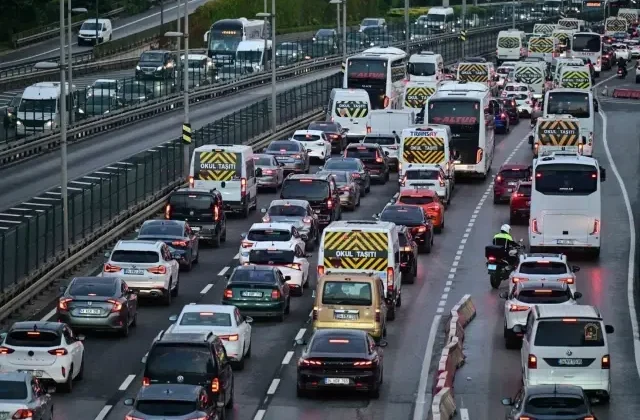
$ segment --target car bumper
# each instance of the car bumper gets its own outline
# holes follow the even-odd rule
[[[297,380],[299,389],[312,390],[326,390],[330,389],[341,390],[350,389],[348,390],[367,391],[376,386],[377,379],[373,371],[355,372],[352,371],[318,372],[302,369],[298,371]],[[330,385],[325,382],[330,378],[334,378],[349,379],[349,385]]]
[[[203,240],[213,240],[217,235],[218,228],[216,224],[210,225],[197,225],[191,224],[191,228],[198,233],[199,238]],[[199,227],[199,230],[195,229]]]
[[[498,190],[494,189],[494,199],[496,199],[502,201],[509,201],[511,196],[511,195],[515,189],[516,186],[512,186],[514,187],[510,187]]]
[[[381,338],[383,331],[383,326],[381,322],[374,323],[339,321],[315,321],[313,324],[313,330],[326,329],[352,329],[364,331],[366,332],[375,338]]]
[[[574,378],[572,374],[570,378],[562,378],[559,374],[554,375],[553,384],[570,385],[578,386],[588,393],[592,393],[602,391],[608,395],[611,391],[611,386],[610,377],[608,373],[600,375],[603,377],[599,379],[593,377],[589,378],[579,379]],[[529,369],[525,385],[538,385],[549,384],[550,376],[550,369],[543,369],[538,372],[534,372]]]
[[[298,162],[282,162],[284,163],[283,170],[287,173],[293,172],[296,173],[303,173],[305,170],[305,163],[301,161],[296,161]]]
[[[163,78],[165,74],[164,70],[160,71],[155,71],[151,73],[149,73],[141,71],[136,71],[134,76],[138,79],[142,80],[146,79],[150,80],[152,79]]]
[[[373,180],[380,181],[386,179],[386,174],[383,169],[369,169],[370,174],[370,178]]]
[[[169,292],[168,287],[168,281],[160,280],[144,281],[132,279],[131,276],[125,276],[109,275],[109,273],[103,273],[103,277],[119,277],[126,281],[127,284],[131,290],[138,294],[139,298],[162,298]]]
[[[529,217],[530,215],[530,208],[528,207],[524,208],[511,208],[510,211],[512,215],[522,217]]]
[[[226,352],[229,359],[233,361],[240,361],[243,357],[243,351],[242,346],[240,341],[231,342],[224,340],[223,343]]]
[[[245,207],[247,199],[246,200],[246,197],[238,201],[224,201],[224,211],[229,212],[243,211]]]
[[[340,198],[340,202],[342,206],[352,207],[353,206],[357,203],[356,196],[354,195],[349,194],[343,195],[341,193]]]
[[[263,176],[265,177],[258,178],[257,181],[257,186],[260,187],[277,187],[278,183],[277,176]]]
[[[279,316],[283,313],[285,304],[284,302],[246,302],[229,300],[231,301],[222,301],[222,305],[233,305],[238,308],[242,315],[260,317],[275,317]]]
[[[62,375],[62,367],[65,367],[65,372],[69,373],[69,365],[66,363],[54,363],[53,365],[41,366],[28,366],[9,364],[0,364],[1,371],[6,372],[30,372],[35,377],[44,382],[65,383],[68,378]]]
[[[119,313],[115,313],[111,314],[106,317],[86,317],[74,316],[70,314],[58,313],[57,318],[59,321],[67,324],[75,329],[106,330],[121,330],[124,326],[123,319]]]
[[[312,158],[323,160],[328,156],[324,148],[322,149],[307,149],[309,157]]]

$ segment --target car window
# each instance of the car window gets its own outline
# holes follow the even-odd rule
[[[273,216],[285,216],[300,217],[306,215],[306,211],[304,207],[297,206],[291,205],[272,205],[268,210],[268,215]]]
[[[252,249],[249,254],[249,264],[262,264],[275,265],[292,264],[294,261],[294,251],[290,250],[258,250]]]
[[[174,211],[194,210],[207,210],[213,207],[213,198],[211,195],[201,194],[175,194],[170,197],[169,203]]]
[[[112,262],[135,263],[154,263],[159,262],[159,254],[155,251],[145,251],[123,250],[117,250],[112,253],[111,258],[110,258]]]
[[[605,346],[603,333],[600,322],[587,320],[577,320],[573,317],[560,320],[540,320],[537,325],[534,345],[541,347],[601,347]]]
[[[192,346],[179,344],[173,345],[163,344],[165,345],[157,345],[152,348],[147,359],[146,366],[147,375],[151,377],[170,375],[198,374],[209,373],[215,373],[215,368],[209,350],[204,346]]]
[[[417,207],[409,205],[407,206],[390,206],[384,209],[380,216],[380,221],[387,221],[402,225],[411,224],[416,224],[424,222],[424,214],[421,207]]]
[[[520,170],[520,169],[516,170],[504,170],[499,173],[499,176],[505,179],[524,179],[528,177],[528,171],[524,169]]]
[[[522,194],[525,196],[530,197],[531,195],[532,190],[531,185],[520,185],[518,188],[517,192],[520,194]]]
[[[291,233],[289,230],[267,229],[253,229],[249,231],[246,239],[250,241],[281,241],[285,242],[291,240]]]
[[[351,305],[357,305],[370,306],[372,303],[372,293],[371,284],[367,282],[335,281],[326,281],[323,288],[322,303],[330,305],[336,304]]]
[[[525,402],[524,411],[528,414],[534,416],[544,416],[545,418],[548,416],[566,416],[588,414],[588,409],[584,399],[576,396],[562,395],[556,395],[552,396],[535,396],[531,397]]]
[[[323,336],[321,337],[315,337],[312,341],[310,347],[311,352],[324,353],[355,353],[355,354],[367,352],[367,344],[365,339],[360,337],[353,337],[345,338],[338,336]]]
[[[518,272],[522,274],[539,275],[559,275],[568,273],[567,266],[563,263],[559,262],[545,261],[538,261],[534,262],[522,262],[519,267]]]
[[[116,289],[116,283],[112,281],[108,283],[102,282],[81,281],[75,280],[67,292],[71,295],[78,296],[90,296],[111,297],[115,295]]]
[[[407,180],[438,180],[440,174],[438,170],[433,169],[422,169],[418,170],[409,170],[405,172],[405,177],[406,175]]]
[[[2,386],[0,386],[0,400],[25,400],[28,396],[28,392],[26,384],[24,381],[9,381],[5,380],[0,382]]]
[[[139,413],[151,416],[167,417],[170,416],[185,416],[194,413],[197,409],[197,405],[196,401],[163,400],[158,400],[155,399],[151,400],[137,400],[135,408]]]
[[[61,335],[54,332],[42,331],[35,331],[32,330],[28,331],[10,331],[5,340],[5,344],[16,347],[53,347],[61,345]]]
[[[358,161],[352,160],[343,160],[331,159],[325,164],[324,169],[327,170],[360,170],[360,166]]]
[[[273,284],[275,283],[275,279],[273,271],[269,270],[235,270],[231,278],[232,283],[258,283]]]
[[[273,142],[269,145],[267,149],[268,151],[272,151],[291,152],[300,151],[300,147],[299,143],[287,141],[288,142]]]
[[[228,327],[232,326],[231,319],[231,315],[227,313],[201,312],[188,312],[183,314],[179,322],[179,325],[184,326],[217,326]]]
[[[275,166],[275,162],[273,162],[273,158],[271,157],[259,157],[254,160],[256,165],[259,166]]]
[[[378,153],[376,148],[370,148],[362,146],[353,147],[347,148],[346,153],[346,157],[357,158],[363,160],[374,160],[378,157]]]
[[[541,289],[539,290],[522,290],[516,295],[516,299],[523,303],[534,304],[554,304],[568,302],[571,298],[571,293],[569,288],[562,290]]]
[[[329,184],[326,180],[306,179],[289,179],[285,181],[281,191],[282,198],[287,199],[298,199],[321,200],[329,196]]]
[[[434,203],[434,196],[416,195],[410,195],[404,194],[399,197],[399,202],[406,204],[418,205],[429,204]]]

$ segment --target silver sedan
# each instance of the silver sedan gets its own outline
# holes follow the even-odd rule
[[[29,372],[4,372],[0,374],[0,418],[15,419],[53,420],[53,403],[51,397],[37,378],[33,377]]]
[[[275,190],[281,187],[284,179],[284,163],[279,163],[273,155],[265,154],[256,154],[254,157],[254,162],[256,169],[259,168],[262,170],[262,176],[257,179],[257,186],[260,188],[271,188]]]

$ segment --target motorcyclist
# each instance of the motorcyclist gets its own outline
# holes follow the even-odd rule
[[[619,57],[617,60],[618,70],[622,69],[623,75],[626,76],[627,72],[626,66],[627,64],[627,60],[623,57]]]
[[[509,255],[508,259],[510,266],[514,266],[518,263],[517,251],[521,248],[519,243],[514,241],[511,235],[511,226],[507,224],[503,224],[500,229],[500,232],[493,236],[493,245],[499,246],[503,246],[507,250]]]

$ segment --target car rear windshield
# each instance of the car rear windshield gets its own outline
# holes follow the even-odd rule
[[[31,330],[29,331],[13,331],[8,334],[5,341],[5,344],[17,347],[23,346],[30,347],[53,347],[61,345],[61,335],[54,332],[38,331]]]
[[[502,178],[511,180],[516,179],[526,179],[528,176],[528,171],[523,169],[517,169],[515,170],[504,170],[499,173],[499,174]]]
[[[324,166],[324,170],[345,170],[358,171],[358,165],[357,161],[353,160],[330,159]]]
[[[261,229],[254,229],[249,232],[247,236],[247,240],[254,241],[283,241],[285,242],[291,240],[291,232],[287,230]]]
[[[530,197],[531,195],[532,190],[531,185],[520,185],[517,191],[519,194],[523,194],[525,196]]]
[[[249,262],[253,264],[267,264],[271,265],[286,264],[290,264],[294,262],[294,252],[289,250],[251,250],[249,254]]]
[[[337,184],[344,184],[348,182],[348,178],[347,175],[349,175],[345,172],[335,172],[331,174]]]
[[[183,314],[178,325],[189,326],[221,326],[228,327],[232,326],[230,314],[226,313],[202,312],[188,312]]]
[[[422,211],[420,207],[403,206],[405,207],[389,207],[382,212],[380,216],[380,221],[386,221],[391,222],[402,225],[422,223],[424,219]]]
[[[23,400],[27,398],[28,394],[26,385],[24,381],[1,381],[0,392],[0,400]]]
[[[392,136],[385,137],[379,136],[375,136],[377,137],[365,137],[365,142],[368,143],[373,143],[381,145],[394,145],[396,142],[396,138]]]
[[[255,270],[250,269],[246,270],[236,270],[233,274],[231,278],[231,283],[262,283],[271,284],[275,283],[275,279],[274,274],[271,270]]]
[[[173,377],[178,375],[215,373],[215,368],[213,359],[207,347],[203,345],[193,346],[178,344],[161,344],[153,347],[148,356],[146,364],[146,374],[153,379],[154,377],[170,375]]]
[[[75,281],[71,286],[68,293],[74,296],[91,296],[110,297],[114,296],[115,292],[115,285],[116,283],[112,281],[108,283],[102,282]]]
[[[568,270],[565,264],[560,262],[555,262],[550,261],[546,262],[522,262],[518,270],[520,274],[541,275],[557,275],[566,274]]]
[[[370,306],[372,303],[372,291],[371,284],[366,282],[338,281],[326,281],[323,290],[322,303],[330,305],[357,305]]]
[[[139,236],[150,236],[165,237],[163,236],[171,237],[175,236],[182,237],[184,231],[183,226],[179,224],[157,223],[158,224],[153,223],[151,224],[143,224],[139,232]]]
[[[323,200],[329,196],[329,183],[323,180],[301,179],[289,179],[284,182],[281,193],[281,197],[285,199],[296,199]]]
[[[510,92],[527,92],[528,90],[529,89],[525,86],[517,86],[509,85],[505,87],[505,91]]]
[[[169,204],[174,211],[197,210],[207,210],[212,208],[213,204],[213,199],[210,195],[200,194],[175,194],[170,197]]]
[[[358,337],[351,337],[347,338],[338,336],[323,336],[314,338],[311,344],[310,351],[320,353],[347,353],[362,354],[367,352],[367,345],[365,339]]]
[[[584,399],[577,396],[567,396],[556,395],[552,396],[535,396],[528,399],[525,403],[524,411],[528,414],[535,416],[537,415],[542,416],[562,416],[588,414],[588,409],[584,400]]]
[[[289,152],[293,152],[300,151],[300,147],[298,143],[296,143],[288,141],[289,142],[274,142],[269,145],[267,149],[269,151],[273,151],[277,152],[280,151]]]
[[[601,347],[605,346],[601,322],[592,320],[577,320],[573,318],[569,318],[561,320],[543,320],[539,322],[535,334],[535,346],[548,347]]]
[[[313,122],[315,123],[311,123],[308,127],[309,130],[317,130],[327,132],[331,132],[338,133],[339,131],[337,126],[335,123],[325,122]]]
[[[351,147],[346,149],[346,157],[354,158],[358,158],[364,161],[367,160],[374,160],[378,157],[376,149],[372,148],[362,147]]]
[[[173,416],[185,416],[193,413],[197,411],[197,405],[195,401],[177,401],[173,400],[169,401],[157,400],[138,400],[135,409],[142,414],[150,416],[166,417]]]
[[[261,157],[254,160],[256,166],[268,166],[266,167],[273,166],[273,164],[272,159],[267,157]]]
[[[531,304],[554,304],[568,302],[571,298],[570,291],[569,289],[561,290],[542,289],[538,290],[522,290],[518,293],[517,298],[520,302]]]
[[[435,170],[409,170],[405,172],[407,180],[438,180],[440,175],[439,171]]]
[[[401,195],[399,200],[401,203],[415,205],[429,204],[434,202],[434,197],[430,196],[410,195]]]
[[[306,209],[303,207],[291,205],[274,205],[269,208],[268,213],[271,216],[287,216],[302,217],[306,215]]]
[[[112,253],[111,257],[111,261],[115,262],[128,263],[155,263],[159,262],[159,254],[154,251],[145,251],[123,250],[117,250]]]
[[[293,136],[293,139],[299,141],[317,141],[321,139],[322,138],[318,135],[311,135],[309,134],[305,135],[299,134]]]

